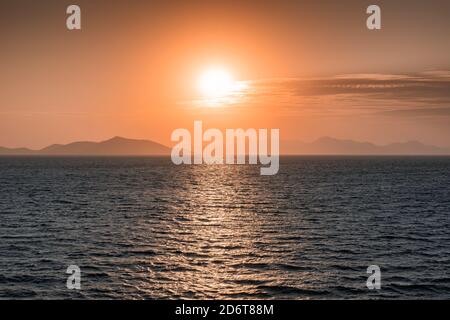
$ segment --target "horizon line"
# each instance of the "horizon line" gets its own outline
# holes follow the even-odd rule
[[[391,142],[380,144],[374,142],[363,140],[356,140],[348,138],[338,138],[326,135],[324,135],[309,141],[297,139],[288,139],[280,140],[281,142],[290,143],[295,143],[312,144],[321,140],[327,139],[342,142],[349,142],[361,144],[370,144],[376,147],[384,147],[396,144],[418,143],[426,146],[444,149],[449,149],[450,146],[444,146],[426,143],[419,140],[413,139]],[[30,151],[42,151],[42,150],[52,146],[64,146],[76,143],[102,143],[110,141],[116,139],[121,139],[131,141],[151,142],[162,146],[167,148],[171,148],[171,146],[157,141],[152,139],[146,138],[129,138],[122,136],[116,135],[110,138],[99,140],[76,140],[71,142],[63,143],[52,143],[48,144],[41,148],[34,148],[23,146],[16,147],[12,147],[0,146],[0,148],[8,149],[12,150],[17,149],[26,149]]]

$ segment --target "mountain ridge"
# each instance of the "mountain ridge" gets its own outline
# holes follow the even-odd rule
[[[8,148],[0,147],[0,155],[107,155],[113,156],[116,155],[170,155],[170,148],[159,143],[149,140],[129,139],[117,136],[107,140],[98,142],[86,141],[78,141],[67,144],[53,144],[38,150],[34,150],[23,148]]]
[[[282,141],[280,153],[284,155],[450,155],[450,148],[445,148],[424,144],[418,141],[397,142],[385,145],[378,145],[368,142],[362,142],[344,139],[339,139],[325,136],[319,138],[312,142],[292,141]],[[0,147],[0,155],[83,155],[127,156],[136,155],[170,155],[170,148],[162,144],[150,140],[138,139],[130,139],[118,136],[100,142],[84,141],[78,141],[66,144],[53,144],[38,150],[34,150],[26,148],[10,148]]]
[[[280,154],[293,155],[304,155],[308,154],[315,155],[450,155],[450,148],[445,148],[424,144],[418,141],[412,141],[391,143],[386,145],[379,145],[369,142],[362,142],[344,139],[338,139],[325,136],[318,139],[312,142],[308,143],[300,141],[285,141],[281,148]]]

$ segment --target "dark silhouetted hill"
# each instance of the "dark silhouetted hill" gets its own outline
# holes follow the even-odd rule
[[[100,142],[76,142],[64,145],[58,144],[52,145],[40,150],[33,150],[21,148],[17,149],[0,148],[0,155],[113,155],[170,155],[170,148],[155,142],[147,140],[140,140],[128,139],[120,137],[113,137],[115,138]]]
[[[442,148],[430,145],[426,145],[416,141],[412,141],[401,143],[394,143],[382,146],[376,145],[372,143],[336,139],[328,137],[322,137],[313,142],[309,143],[298,141],[285,141],[280,143],[281,154],[294,155],[450,155],[450,148]],[[100,142],[76,142],[64,145],[60,144],[55,144],[40,150],[32,150],[24,148],[8,148],[0,147],[0,155],[110,155],[115,156],[138,155],[170,155],[170,148],[161,144],[148,140],[137,140],[118,137]]]
[[[364,142],[360,142],[349,140],[343,140],[326,137],[322,137],[313,142],[308,143],[297,141],[288,141],[281,143],[281,154],[292,154],[333,155],[450,155],[450,148],[442,148],[430,145],[426,145],[416,141],[411,141],[403,143],[394,143],[382,146],[376,145],[372,143]]]

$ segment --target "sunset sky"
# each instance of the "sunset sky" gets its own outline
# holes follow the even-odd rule
[[[116,136],[148,139],[169,145],[171,132],[177,128],[192,128],[193,120],[203,120],[206,127],[229,128],[280,128],[281,140],[311,141],[323,136],[373,142],[380,144],[411,140],[442,146],[450,146],[450,1],[226,1],[31,1],[11,1],[0,2],[0,146],[40,148],[53,143],[65,143],[82,140],[100,141]],[[216,100],[202,90],[201,78],[211,70],[224,70],[224,82],[233,86],[232,92]],[[82,31],[66,30],[66,6],[77,3],[82,9]],[[366,28],[366,7],[377,3],[382,9],[382,30],[371,31]]]

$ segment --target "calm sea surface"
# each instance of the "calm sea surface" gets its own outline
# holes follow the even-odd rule
[[[175,166],[166,158],[90,158],[2,157],[0,161],[0,298],[126,298],[207,298],[235,299],[270,298],[283,299],[450,298],[450,158],[409,157],[282,157],[279,175],[259,176],[259,166]],[[67,267],[73,263],[81,268],[81,291],[66,289]],[[368,265],[379,265],[382,273],[381,290],[368,290],[366,286]]]

